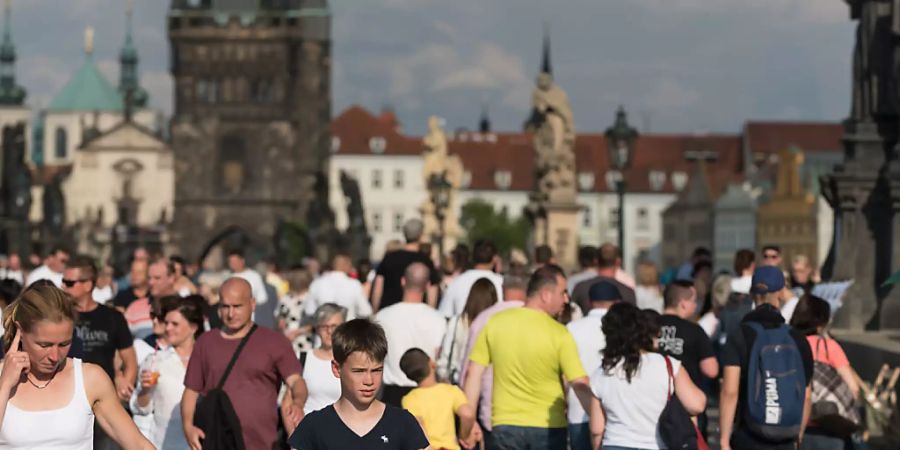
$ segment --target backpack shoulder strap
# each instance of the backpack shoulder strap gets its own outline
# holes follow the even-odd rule
[[[299,361],[303,369],[305,369],[305,366],[309,352],[307,351],[301,351],[299,355]]]
[[[253,324],[247,334],[241,340],[230,361],[217,386],[219,390],[223,389],[224,385],[238,358],[244,347],[253,333],[256,329],[258,325]]]

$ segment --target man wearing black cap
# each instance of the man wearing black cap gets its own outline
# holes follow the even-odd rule
[[[720,442],[722,450],[766,449],[771,450],[794,450],[802,439],[810,409],[810,383],[813,372],[813,360],[811,350],[805,337],[794,329],[789,330],[794,345],[779,345],[775,353],[799,354],[805,379],[805,392],[800,400],[790,400],[791,396],[781,396],[780,379],[768,378],[761,380],[750,370],[755,366],[761,367],[766,364],[761,358],[750,360],[756,339],[772,339],[773,333],[784,329],[785,323],[779,309],[784,300],[785,277],[779,268],[772,266],[761,266],[754,271],[750,292],[756,306],[754,310],[747,314],[737,329],[728,337],[722,360],[724,366],[720,400]],[[753,417],[751,406],[758,404],[758,400],[751,396],[748,380],[755,376],[762,387],[757,390],[758,395],[765,395],[765,424],[773,423],[772,428],[783,425],[782,416],[786,411],[802,409],[802,418],[797,432],[791,436],[779,439],[766,438],[760,434],[769,431],[766,426],[760,427]],[[769,415],[769,405],[774,406],[773,414]],[[771,358],[772,353],[766,353],[764,358]],[[760,351],[756,356],[764,355]]]
[[[578,351],[579,357],[585,370],[589,377],[601,364],[601,352],[606,346],[605,336],[601,328],[603,318],[610,307],[623,299],[617,285],[607,281],[599,281],[590,286],[588,290],[591,308],[585,317],[569,323],[567,327],[575,340]],[[591,436],[589,426],[590,417],[583,409],[575,394],[570,388],[567,393],[569,433],[571,450],[589,450],[591,446]]]

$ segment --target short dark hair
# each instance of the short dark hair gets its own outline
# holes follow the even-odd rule
[[[529,280],[526,292],[526,294],[529,298],[542,289],[550,285],[557,286],[557,276],[565,277],[564,271],[557,265],[553,264],[547,264],[534,271]]]
[[[497,248],[493,242],[485,239],[486,240],[480,240],[475,243],[473,253],[473,262],[476,264],[487,264],[492,262],[497,253]]]
[[[695,248],[692,254],[692,259],[711,259],[712,255],[711,251],[707,248],[702,246],[698,246],[700,247]]]
[[[798,302],[790,322],[791,326],[798,331],[806,335],[815,335],[818,327],[829,325],[831,314],[831,308],[829,303],[821,298],[810,294],[804,294]]]
[[[404,353],[401,358],[399,363],[401,371],[412,381],[419,383],[426,379],[431,374],[430,357],[424,351],[418,348],[411,348]]]
[[[772,250],[777,252],[780,256],[781,250],[780,246],[771,244],[762,247],[762,252],[764,252],[768,250]]]
[[[92,259],[86,256],[78,255],[69,260],[66,265],[67,268],[78,269],[80,272],[82,278],[91,280],[92,283],[96,282],[97,274],[97,269]]]
[[[335,330],[332,338],[333,356],[338,365],[342,365],[353,352],[360,352],[364,353],[376,362],[384,362],[388,350],[386,337],[382,327],[368,319],[353,319],[342,324]]]
[[[548,245],[541,245],[536,247],[534,251],[535,257],[535,262],[539,264],[544,264],[549,262],[553,257],[553,252],[552,248]]]
[[[615,245],[611,243],[605,243],[598,248],[597,255],[597,264],[599,268],[603,269],[615,267],[616,264],[620,256],[619,248]]]
[[[55,246],[51,247],[47,254],[47,256],[55,255],[57,253],[61,252],[66,254],[70,253],[66,247],[61,245],[53,245]]]
[[[235,248],[230,250],[229,250],[227,254],[228,257],[235,256],[245,259],[245,256],[243,250]]]
[[[168,312],[177,311],[190,323],[197,327],[193,337],[196,339],[204,332],[204,324],[205,320],[204,311],[206,305],[206,301],[202,296],[194,294],[183,298],[179,298],[174,296],[163,297],[160,302],[161,308],[161,314],[160,319],[164,320]]]
[[[664,308],[672,308],[678,305],[679,302],[684,299],[690,297],[694,286],[691,281],[683,280],[675,280],[666,286],[664,293]]]
[[[581,267],[590,267],[596,264],[597,257],[597,253],[598,249],[593,246],[583,246],[579,248],[578,255],[578,260]]]
[[[741,249],[736,252],[733,265],[734,271],[736,276],[741,276],[744,270],[749,269],[755,261],[755,254],[752,250],[746,249]]]

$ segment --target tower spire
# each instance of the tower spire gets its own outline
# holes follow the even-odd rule
[[[125,41],[121,50],[119,59],[120,63],[120,70],[119,91],[125,103],[126,115],[130,115],[134,107],[144,107],[147,102],[147,92],[140,86],[138,72],[139,56],[136,48],[133,42],[133,32],[132,28],[134,4],[132,0],[126,0],[126,9],[125,14],[126,18],[125,37]]]
[[[482,105],[481,117],[479,123],[479,131],[482,133],[489,133],[491,130],[491,125],[490,120],[488,114],[488,108],[486,103]]]
[[[550,42],[549,23],[545,22],[544,24],[543,41],[543,49],[541,67],[541,73],[544,73],[552,75],[552,70],[550,54],[551,46]]]
[[[11,0],[5,0],[4,5],[4,26],[2,43],[0,43],[0,104],[5,105],[22,105],[26,95],[26,91],[20,86],[16,85],[15,74],[15,68],[16,54],[15,47],[12,40],[11,21]]]

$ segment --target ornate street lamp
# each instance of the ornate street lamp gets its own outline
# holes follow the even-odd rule
[[[447,177],[447,171],[433,174],[429,177],[428,186],[436,220],[438,225],[438,251],[441,258],[444,256],[445,220],[447,211],[450,205],[450,193],[452,186]]]
[[[624,223],[625,219],[624,200],[626,188],[625,177],[625,172],[630,166],[633,155],[634,140],[639,136],[639,132],[628,124],[624,107],[620,106],[617,111],[615,122],[605,133],[610,161],[610,167],[614,167],[618,171],[619,175],[616,181],[616,188],[618,199],[618,229],[619,253],[624,256]]]

